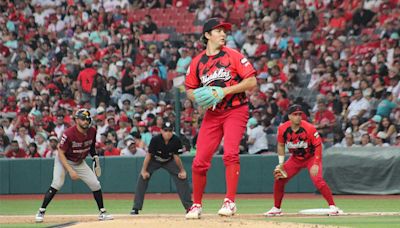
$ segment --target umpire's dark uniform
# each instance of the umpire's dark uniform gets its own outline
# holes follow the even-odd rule
[[[138,211],[142,209],[145,193],[147,189],[149,180],[150,180],[152,173],[160,168],[163,168],[168,171],[176,184],[177,192],[183,205],[186,210],[190,208],[192,204],[190,187],[188,183],[187,177],[183,179],[179,178],[178,175],[184,169],[178,155],[182,152],[182,145],[180,140],[177,136],[173,134],[173,126],[170,122],[166,122],[163,126],[161,134],[154,136],[151,140],[148,152],[143,163],[142,171],[139,175],[136,188],[134,203],[131,214],[138,214]],[[142,174],[143,170],[148,172],[149,176],[144,179]],[[146,165],[148,169],[144,169]]]

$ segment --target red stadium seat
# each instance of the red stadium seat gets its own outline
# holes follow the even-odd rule
[[[141,35],[140,36],[140,37],[142,41],[147,42],[154,41],[155,39],[155,35],[153,34],[143,34]]]
[[[170,35],[168,34],[156,34],[155,37],[155,41],[162,41],[160,42],[167,40],[168,40]]]
[[[193,26],[191,30],[192,34],[193,33],[201,34],[202,32],[202,26]]]

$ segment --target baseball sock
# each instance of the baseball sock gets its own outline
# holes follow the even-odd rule
[[[227,189],[226,198],[231,199],[229,200],[234,201],[236,195],[239,178],[240,172],[240,164],[234,164],[226,166],[225,174],[226,178],[226,187]]]
[[[319,189],[320,192],[328,203],[330,205],[335,205],[331,191],[328,185],[325,185]]]
[[[46,208],[53,198],[54,196],[57,192],[57,190],[52,187],[50,187],[46,193],[45,194],[45,195],[41,208]]]
[[[104,208],[103,201],[102,193],[101,189],[97,191],[93,191],[93,194],[95,199],[98,206],[99,211],[100,210]]]
[[[281,180],[277,180],[275,181],[274,182],[274,206],[277,208],[281,208],[281,204],[284,194],[285,181]]]
[[[207,176],[193,172],[192,173],[193,191],[193,196],[194,200],[193,203],[196,204],[201,204],[202,202],[202,198],[203,194],[206,184],[207,180]]]

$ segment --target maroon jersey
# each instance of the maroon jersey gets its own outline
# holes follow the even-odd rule
[[[223,46],[219,53],[214,56],[207,56],[205,50],[193,59],[188,69],[186,77],[185,85],[187,89],[195,89],[204,86],[212,86],[227,87],[235,85],[239,83],[244,79],[254,76],[256,72],[251,63],[239,52],[233,49]],[[226,109],[247,103],[247,98],[244,92],[240,93],[227,95],[217,106],[216,109]]]
[[[296,158],[300,160],[303,160],[314,156],[315,148],[321,144],[321,140],[317,131],[315,127],[311,124],[306,121],[302,120],[299,129],[295,132],[292,130],[290,121],[287,121],[278,127],[278,142],[285,144],[291,154]]]
[[[75,162],[79,162],[86,158],[90,151],[91,147],[95,148],[96,136],[96,130],[93,126],[89,128],[86,134],[79,132],[76,125],[65,130],[62,136],[59,146],[61,150],[65,151],[65,155],[68,160]]]

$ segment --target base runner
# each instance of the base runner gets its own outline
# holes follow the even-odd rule
[[[46,208],[53,198],[56,193],[60,190],[64,183],[66,170],[68,172],[72,180],[82,179],[92,191],[100,213],[98,219],[101,220],[110,220],[114,218],[107,213],[103,205],[103,198],[100,184],[97,178],[101,173],[98,155],[95,150],[96,129],[94,127],[90,127],[91,121],[90,112],[86,109],[80,109],[75,113],[74,118],[76,125],[65,130],[63,134],[58,148],[58,152],[54,160],[53,180],[50,187],[46,193],[41,207],[35,216],[36,222],[43,222]],[[88,166],[84,159],[86,158],[89,152],[93,158],[93,170]]]

